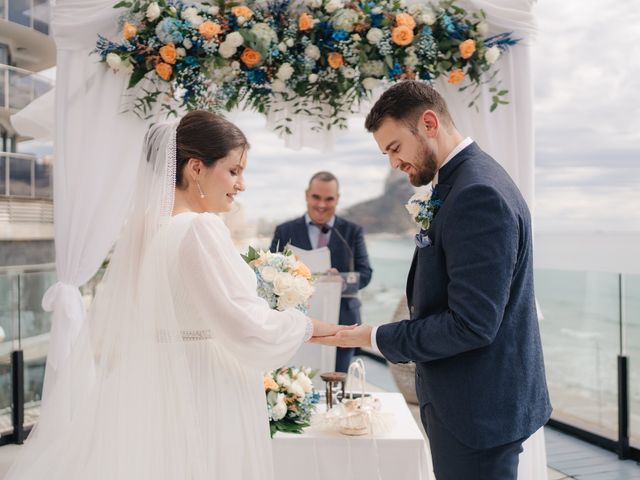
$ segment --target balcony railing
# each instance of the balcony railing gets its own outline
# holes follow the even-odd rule
[[[11,22],[31,28],[45,34],[49,34],[49,28],[51,15],[50,0],[0,0],[0,19],[7,20]]]
[[[53,167],[52,162],[43,162],[35,156],[30,154],[8,153],[0,152],[0,196],[17,198],[48,199],[52,198]]]
[[[54,82],[47,78],[31,71],[7,65],[0,64],[0,108],[8,109],[15,111],[21,110],[34,100],[46,93],[53,88]]]

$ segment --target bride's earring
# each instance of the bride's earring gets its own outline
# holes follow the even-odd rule
[[[205,198],[206,195],[205,195],[200,186],[198,181],[196,179],[195,182],[197,186],[200,196],[200,198]]]

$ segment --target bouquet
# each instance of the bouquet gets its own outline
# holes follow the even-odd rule
[[[313,390],[312,379],[316,372],[305,367],[295,368],[288,368],[284,367],[276,370],[264,376],[264,385],[267,401],[271,438],[277,431],[293,433],[302,433],[304,428],[309,426],[314,408],[319,399],[319,394]]]
[[[423,230],[428,230],[434,218],[442,204],[442,201],[432,196],[432,190],[425,192],[419,192],[415,194],[410,198],[405,207],[411,215],[415,223]]]
[[[267,251],[259,251],[249,246],[248,254],[241,256],[254,270],[258,281],[257,290],[258,295],[269,303],[271,308],[281,311],[291,308],[295,308],[306,314],[308,301],[314,290],[312,284],[312,274],[306,265],[296,259],[291,250],[287,248],[281,253],[274,253]]]
[[[518,42],[508,31],[489,36],[489,27],[484,12],[468,12],[452,0],[442,0],[407,6],[400,0],[366,1],[344,0],[321,0],[252,2],[168,0],[121,0],[114,7],[122,10],[118,25],[121,38],[98,37],[95,51],[112,70],[125,72],[129,79],[129,88],[136,88],[132,110],[140,117],[149,118],[157,113],[176,116],[179,109],[230,110],[238,106],[266,114],[281,111],[283,102],[292,102],[294,113],[314,118],[314,130],[346,129],[348,117],[378,86],[406,79],[418,79],[430,82],[441,76],[464,89],[471,86],[470,105],[474,105],[480,94],[478,88],[482,83],[493,83],[491,110],[506,102],[507,91],[497,86],[495,64],[501,55]],[[274,128],[284,134],[289,134],[290,114]]]

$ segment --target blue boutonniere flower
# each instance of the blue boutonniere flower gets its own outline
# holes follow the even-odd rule
[[[428,230],[434,218],[442,204],[442,200],[432,197],[432,189],[429,189],[429,191],[416,193],[411,197],[405,206],[418,226],[424,230]]]

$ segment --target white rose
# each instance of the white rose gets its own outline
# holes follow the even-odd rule
[[[275,277],[273,282],[274,288],[274,293],[277,295],[282,295],[293,287],[293,276],[287,273],[282,272],[278,272]],[[279,81],[276,79],[272,85]],[[284,81],[280,83],[284,85]]]
[[[212,16],[217,16],[219,12],[219,8],[216,4],[216,6],[212,6],[208,8],[207,13]]]
[[[196,27],[203,23],[203,19],[198,14],[198,10],[193,7],[189,7],[184,9],[181,15],[183,19],[188,21],[192,23]]]
[[[342,74],[345,78],[350,79],[354,78],[356,75],[356,70],[351,67],[344,67],[342,70]]]
[[[486,50],[486,51],[484,56],[488,64],[492,64],[496,62],[499,58],[501,54],[499,47],[495,45]]]
[[[431,199],[432,193],[431,191],[427,190],[426,191],[418,192],[412,197],[412,200],[417,200],[427,202]]]
[[[241,26],[242,25],[246,22],[246,18],[243,16],[238,16],[237,19],[237,24]]]
[[[310,393],[313,389],[313,385],[311,379],[309,379],[309,377],[304,374],[299,374],[297,380],[298,382],[302,387],[305,393]]]
[[[112,52],[112,53],[107,54],[106,59],[106,61],[109,67],[115,71],[117,71],[121,68],[122,60],[118,54]]]
[[[231,33],[226,37],[225,42],[229,42],[232,46],[236,48],[242,45],[244,41],[243,37],[240,33],[236,31]]]
[[[353,10],[349,9],[345,9],[337,12],[333,17],[331,21],[332,25],[336,29],[344,30],[348,32],[352,32],[354,28],[354,24],[358,21],[358,14]]]
[[[279,79],[275,79],[272,83],[272,91],[277,93],[281,93],[285,91],[286,90],[286,86],[285,82]],[[280,294],[276,292],[276,294],[280,295]]]
[[[408,12],[410,14],[414,17],[422,12],[422,6],[419,4],[414,4],[409,7]]]
[[[288,63],[283,63],[279,68],[276,74],[277,78],[283,81],[290,79],[294,72],[294,68]]]
[[[344,7],[344,4],[342,0],[329,0],[329,1],[324,7],[326,12],[331,14],[332,13],[337,10]]]
[[[189,38],[185,38],[182,43],[183,45],[186,49],[190,49],[193,47],[193,43],[192,42]]]
[[[315,45],[311,44],[306,47],[304,52],[305,56],[314,60],[316,60],[320,59],[321,55],[320,49]]]
[[[382,8],[378,6],[372,9],[371,12],[372,13],[377,15],[382,13]]]
[[[476,29],[479,35],[485,36],[488,34],[489,30],[489,26],[486,22],[482,21],[477,25]]]
[[[225,41],[221,43],[219,47],[219,51],[220,55],[224,58],[229,58],[233,56],[235,54],[237,50],[235,46],[229,42]]]
[[[313,288],[305,278],[301,277],[295,277],[293,285],[293,290],[301,299],[305,299],[311,296],[313,292]]]
[[[318,75],[314,73],[313,73],[309,75],[308,78],[309,83],[316,83],[318,79]]]
[[[241,65],[240,64],[238,61],[233,61],[231,64],[232,69],[235,70],[240,70]]]
[[[256,37],[260,42],[269,45],[277,41],[277,34],[268,24],[264,23],[256,23],[251,29],[251,31]]]
[[[409,53],[405,59],[405,64],[408,66],[414,67],[419,64],[419,59],[415,53]]]
[[[274,420],[279,420],[285,417],[287,410],[287,406],[284,400],[284,394],[279,394],[278,399],[276,403],[272,408],[272,415]]]
[[[278,49],[283,53],[287,51],[288,47],[287,46],[284,42],[280,42],[278,45]]]
[[[182,58],[186,56],[186,52],[185,48],[179,47],[180,48],[176,48],[176,54],[177,58]]]
[[[302,300],[296,292],[292,290],[288,290],[278,297],[277,304],[277,308],[280,312],[288,309],[295,308],[298,304],[302,303]]]
[[[379,86],[380,85],[380,81],[381,80],[369,77],[363,80],[362,83],[365,89],[369,90],[373,90]]]
[[[276,382],[281,386],[285,388],[286,388],[291,384],[291,380],[289,376],[281,374],[276,375]]]
[[[321,7],[322,3],[322,0],[306,0],[306,5],[311,8],[317,8]]]
[[[380,42],[380,41],[383,37],[383,32],[381,29],[375,28],[371,28],[368,32],[366,36],[366,37],[370,44],[374,44],[374,45]]]
[[[146,14],[146,18],[151,22],[155,20],[160,17],[161,10],[157,2],[153,2],[147,7]]]
[[[301,398],[305,396],[305,391],[303,387],[299,382],[300,381],[296,380],[287,388],[287,391],[297,397]]]
[[[422,14],[420,18],[421,22],[427,25],[432,25],[435,23],[436,19],[435,15],[433,11],[427,11]]]
[[[407,203],[405,206],[408,212],[411,214],[412,218],[414,218],[419,214],[420,210],[420,205],[419,205],[415,203]]]
[[[293,47],[295,43],[293,39],[291,38],[286,39],[286,42],[285,42],[288,47]]]
[[[260,272],[261,275],[263,279],[267,282],[273,282],[274,279],[277,273],[276,269],[270,266],[265,266]]]
[[[351,36],[351,37],[354,42],[360,42],[362,38],[361,37],[358,33],[356,33]]]

